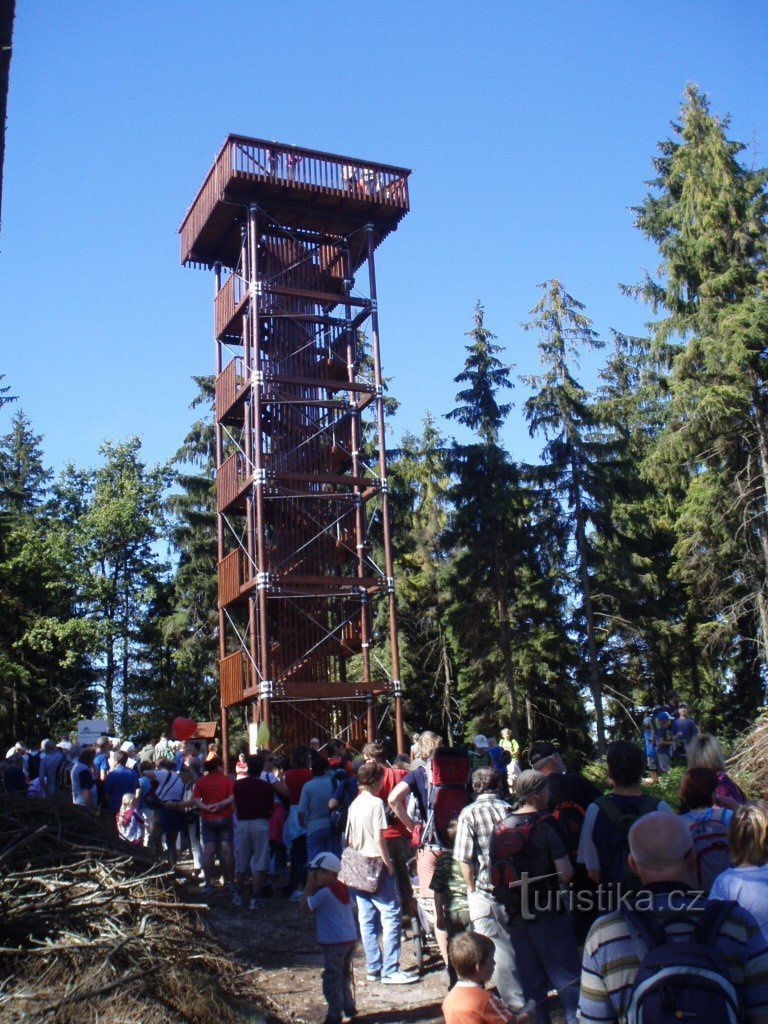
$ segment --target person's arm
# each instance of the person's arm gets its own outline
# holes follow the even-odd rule
[[[407,811],[407,801],[411,791],[407,782],[403,780],[396,785],[389,794],[388,801],[388,805],[396,816],[405,826],[409,832],[413,832],[415,828],[415,823],[409,815]]]
[[[271,784],[276,794],[286,800],[290,801],[290,794],[287,785],[278,779],[276,779]]]
[[[564,856],[566,857],[554,859],[554,864],[561,883],[566,885],[572,880],[574,871],[569,856]]]
[[[592,803],[587,808],[580,838],[577,856],[577,862],[584,865],[590,878],[594,884],[599,884],[601,875],[599,858],[593,838],[594,823],[599,809],[596,803]]]
[[[462,876],[467,887],[468,894],[474,893],[476,885],[475,873],[473,865],[461,861],[460,866]]]
[[[306,821],[308,809],[308,799],[306,795],[307,789],[306,784],[302,789],[297,811],[297,815],[299,824],[302,829],[306,829]]]
[[[611,1000],[605,980],[595,959],[586,945],[584,950],[581,979],[579,1006],[579,1020],[589,1022],[599,1022],[599,1024],[616,1024],[619,1019],[618,1013]]]
[[[316,869],[309,869],[307,875],[307,881],[300,902],[300,909],[307,913],[311,913],[312,909],[309,904],[309,899],[318,891]]]
[[[384,830],[382,830],[377,833],[377,844],[379,851],[379,855],[383,861],[387,871],[390,876],[394,874],[394,866],[391,859],[384,834]]]

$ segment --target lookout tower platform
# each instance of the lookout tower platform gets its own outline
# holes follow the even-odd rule
[[[392,710],[398,750],[404,746],[384,430],[384,390],[381,366],[374,252],[409,210],[407,169],[240,136],[228,136],[180,226],[182,264],[213,269],[215,278],[216,423],[220,680],[223,740],[226,751],[229,709],[251,706],[253,722],[269,724],[272,748],[344,734],[356,746],[373,736]],[[386,605],[387,639],[384,649],[373,645],[373,626],[380,603]],[[369,529],[374,508],[381,516],[375,542]]]

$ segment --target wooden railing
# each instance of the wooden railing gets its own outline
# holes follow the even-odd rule
[[[235,357],[216,378],[215,391],[215,412],[217,420],[222,420],[248,383],[245,377],[244,362],[242,357]]]
[[[240,591],[243,581],[243,552],[238,549],[225,556],[218,564],[218,600],[219,606],[223,607],[240,598]]]
[[[244,456],[237,451],[227,459],[217,470],[217,506],[219,511],[223,511],[237,498],[244,486],[248,483],[250,476],[247,471]]]
[[[220,660],[220,689],[222,706],[227,707],[234,705],[242,701],[246,682],[246,664],[245,655],[241,650]]]
[[[246,282],[240,275],[233,273],[227,279],[216,295],[214,304],[215,314],[215,325],[216,337],[219,338],[228,330],[229,326],[242,302],[246,298],[248,290]]]
[[[364,162],[353,158],[238,136],[229,135],[185,217],[180,229],[182,258],[186,259],[212,211],[233,178],[242,177],[268,182],[273,181],[290,188],[345,195],[406,213],[409,209],[408,170],[389,165]]]
[[[372,199],[384,205],[408,210],[407,171],[386,165],[363,163],[353,158],[332,155],[291,146],[284,146],[266,141],[232,136],[230,140],[230,167],[233,172],[310,188],[316,191],[340,191],[361,198]]]
[[[230,155],[231,149],[229,140],[227,140],[215,160],[186,215],[180,230],[182,237],[182,252],[189,252],[193,241],[198,236],[231,177]]]

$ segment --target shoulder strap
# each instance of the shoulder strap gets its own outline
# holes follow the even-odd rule
[[[664,929],[653,914],[633,908],[623,908],[622,913],[649,949],[667,944],[667,936]]]
[[[703,945],[710,946],[714,945],[722,927],[733,909],[737,905],[736,901],[727,901],[713,900],[708,905],[696,924],[695,930],[696,941]]]
[[[644,794],[638,809],[638,816],[642,816],[648,813],[655,811],[658,807],[659,799],[650,795]]]
[[[624,814],[609,794],[605,794],[596,801],[598,806],[606,815],[612,823],[618,823],[624,816]]]
[[[167,778],[165,779],[161,788],[158,788],[156,795],[158,799],[162,799],[163,795],[170,791],[171,785],[180,777],[169,771]]]

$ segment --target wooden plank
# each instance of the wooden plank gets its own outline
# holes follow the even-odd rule
[[[299,298],[320,304],[336,305],[341,304],[359,307],[370,307],[371,303],[370,299],[365,299],[334,293],[307,291],[302,289],[271,285],[267,282],[263,282],[263,291],[267,293]]]
[[[275,478],[279,481],[291,481],[313,483],[326,483],[341,486],[347,485],[360,487],[364,487],[371,483],[371,478],[363,476],[340,475],[317,473],[311,473],[288,470],[275,473]]]
[[[328,378],[303,377],[278,374],[269,374],[269,382],[315,388],[321,388],[325,390],[342,390],[370,394],[375,393],[375,385]]]

